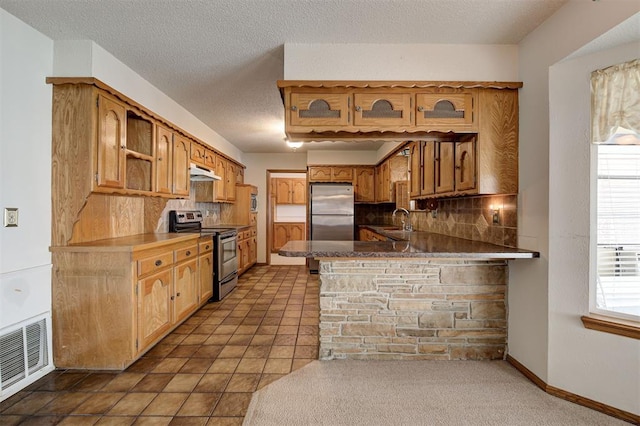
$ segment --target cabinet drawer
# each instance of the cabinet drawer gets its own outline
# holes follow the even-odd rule
[[[198,253],[201,254],[212,251],[213,247],[213,242],[211,238],[208,238],[207,241],[203,241],[199,242]]]
[[[249,230],[245,231],[243,231],[242,234],[242,239],[246,239],[251,237],[251,231]]]
[[[175,251],[175,262],[179,262],[196,257],[198,253],[197,251],[198,249],[197,245],[194,245],[178,250]]]
[[[150,273],[167,267],[173,264],[173,252],[168,252],[159,255],[139,260],[137,264],[138,276],[146,275]]]
[[[256,228],[252,228],[250,232],[251,232],[251,236],[253,237],[257,236],[257,230]]]

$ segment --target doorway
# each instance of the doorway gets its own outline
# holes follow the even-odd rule
[[[277,252],[287,242],[293,240],[307,240],[307,175],[306,170],[267,170],[267,260],[269,265],[303,265],[307,262],[305,258],[279,256]]]

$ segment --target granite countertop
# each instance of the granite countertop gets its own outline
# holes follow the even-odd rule
[[[366,226],[375,232],[389,238],[389,241],[378,242],[364,241],[289,241],[279,250],[279,255],[291,257],[328,258],[423,258],[492,259],[512,259],[535,258],[539,257],[539,252],[508,247],[421,231],[413,231],[409,232],[377,226]]]

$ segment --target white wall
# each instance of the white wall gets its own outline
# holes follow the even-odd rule
[[[588,280],[582,279],[589,268],[582,269],[589,250],[564,251],[564,256],[557,256],[565,247],[557,246],[556,234],[569,240],[575,237],[578,247],[586,234],[563,228],[568,219],[558,219],[580,206],[586,211],[585,204],[570,204],[580,201],[566,191],[569,186],[559,168],[575,173],[585,160],[585,153],[567,163],[566,136],[570,134],[572,139],[584,139],[584,129],[573,128],[578,123],[561,119],[568,105],[549,103],[549,68],[637,12],[638,2],[613,0],[596,2],[571,0],[519,44],[520,78],[525,84],[520,93],[520,158],[527,160],[520,162],[519,229],[519,246],[540,251],[542,257],[534,262],[511,262],[509,292],[509,354],[515,358],[549,384],[637,414],[638,388],[626,395],[631,384],[628,380],[638,376],[638,350],[610,358],[598,346],[616,341],[615,347],[625,346],[618,337],[582,330],[579,317],[588,307]],[[612,358],[619,364],[614,367],[632,377],[619,382],[621,374],[597,374],[598,382],[588,377],[595,365],[604,371],[610,369]],[[566,85],[573,86],[576,76],[564,76],[554,82],[553,89]],[[554,161],[551,169],[553,181],[549,179],[549,156],[550,142]],[[581,351],[571,349],[577,338],[580,342]],[[570,201],[557,202],[566,195]],[[588,191],[588,180],[583,183]],[[549,116],[554,118],[550,127]],[[567,338],[576,332],[575,338]],[[630,398],[637,398],[632,404]]]
[[[48,249],[51,237],[51,92],[51,87],[45,83],[45,79],[52,71],[53,42],[0,8],[1,53],[0,86],[0,208],[11,207],[19,208],[19,227],[0,227],[0,328],[50,309],[50,271],[51,257]]]
[[[329,164],[342,165],[351,165],[355,164],[370,165],[376,164],[378,160],[377,155],[377,151],[327,151],[323,150],[319,151],[307,151],[307,165],[325,165]]]
[[[19,227],[0,227],[0,332],[4,333],[37,316],[50,316],[51,306],[51,257],[48,249],[51,236],[51,87],[45,83],[45,78],[52,73],[53,42],[0,8],[0,209],[14,207],[19,209]],[[0,395],[3,399],[52,370],[53,364],[16,385],[3,390]],[[52,346],[49,330],[48,347]]]
[[[640,41],[559,64],[550,67],[550,174],[549,221],[549,290],[549,363],[549,383],[556,387],[636,413],[640,413],[640,341],[583,328],[578,316],[589,314],[589,288],[590,200],[590,150],[590,71],[637,58],[640,51]]]
[[[267,260],[267,254],[266,250],[267,242],[267,226],[266,222],[267,202],[266,196],[267,192],[267,170],[296,170],[305,171],[307,166],[306,153],[302,153],[279,154],[270,154],[260,153],[243,155],[244,163],[247,166],[244,178],[245,183],[255,185],[258,189],[258,241],[257,259],[258,263],[265,263]]]
[[[440,44],[303,44],[285,43],[285,57],[284,78],[288,80],[387,80],[498,81],[515,81],[518,73],[517,45],[470,45]]]
[[[60,77],[94,77],[102,81],[153,112],[183,129],[206,143],[238,161],[242,161],[242,152],[217,133],[211,129],[176,102],[132,70],[100,46],[88,40],[55,41],[54,75]]]

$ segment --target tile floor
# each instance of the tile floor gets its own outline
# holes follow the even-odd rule
[[[123,372],[66,370],[57,370],[0,403],[0,425],[241,425],[253,392],[318,358],[318,326],[319,308],[318,275],[308,275],[304,266],[255,266],[243,275],[236,290],[221,302],[207,304],[158,344],[143,357]]]

